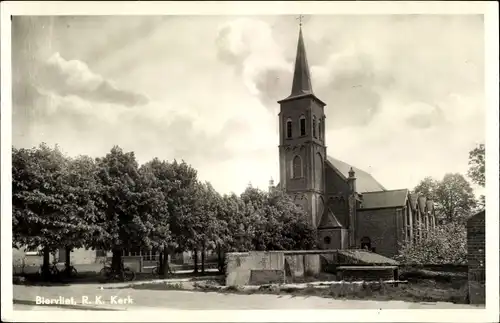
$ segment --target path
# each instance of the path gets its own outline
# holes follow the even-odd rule
[[[415,303],[398,301],[339,300],[313,296],[309,297],[302,297],[286,295],[274,295],[254,294],[250,295],[228,294],[209,292],[170,291],[166,290],[157,291],[153,290],[123,289],[100,289],[100,285],[95,284],[89,285],[58,286],[54,287],[38,286],[24,286],[14,285],[14,310],[25,310],[29,307],[49,307],[40,305],[36,306],[35,301],[37,296],[47,299],[69,298],[73,297],[78,308],[82,306],[82,297],[87,297],[91,303],[97,297],[105,304],[88,304],[89,309],[113,309],[117,310],[154,308],[159,309],[179,309],[202,310],[210,309],[229,310],[274,309],[415,309],[430,308],[434,309],[469,308],[477,308],[472,306],[447,303]],[[111,304],[113,300],[121,300],[133,299],[133,304]],[[54,306],[49,306],[54,311]]]

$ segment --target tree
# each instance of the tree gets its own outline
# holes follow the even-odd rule
[[[439,185],[439,181],[436,180],[431,177],[426,177],[414,188],[413,193],[422,195],[429,199],[436,201],[437,199],[436,192]]]
[[[147,177],[140,171],[133,152],[126,153],[116,145],[105,157],[97,160],[99,171],[98,176],[100,180],[101,190],[104,206],[104,216],[101,224],[106,232],[101,243],[103,250],[113,250],[112,269],[122,273],[122,254],[124,250],[137,249],[151,249],[166,237],[168,231],[164,227],[160,230],[154,227],[159,223],[156,219],[161,219],[167,209],[162,202],[164,195],[151,182],[151,178]]]
[[[441,181],[434,180],[430,177],[425,178],[414,188],[413,193],[422,195],[429,199],[432,199],[435,203],[436,215],[438,219],[448,222],[457,221],[464,221],[473,212],[476,202],[472,188],[463,175],[458,173],[452,174],[450,173],[445,175]]]
[[[163,177],[163,163],[156,159],[141,166],[139,172],[143,180],[143,197],[141,205],[141,212],[151,215],[149,220],[152,225],[150,233],[150,249],[160,252],[160,269],[164,268],[162,256],[174,243],[172,239],[172,234],[170,228],[170,221],[171,215],[169,211],[167,194],[168,190],[164,188],[166,184]]]
[[[474,184],[478,185],[484,188],[485,186],[485,144],[481,144],[474,149],[469,152],[469,165],[468,176]],[[485,205],[485,196],[481,195],[479,199],[478,204],[479,210],[484,209]]]
[[[247,213],[247,206],[241,198],[234,194],[229,195],[224,195],[222,199],[222,206],[218,214],[219,230],[219,236],[223,242],[222,251],[247,251],[252,249],[251,241],[253,237],[254,233],[251,229],[250,219]]]
[[[210,183],[206,182],[204,183],[197,183],[196,187],[194,207],[193,207],[191,228],[193,244],[193,248],[195,257],[195,273],[197,270],[197,251],[201,250],[201,271],[204,272],[205,266],[205,255],[207,250],[215,250],[216,246],[221,243],[221,239],[219,237],[221,231],[219,227],[218,215],[220,212],[222,201],[222,197],[218,194]]]
[[[451,222],[446,224],[440,225],[428,232],[425,239],[413,242],[406,242],[401,245],[397,259],[406,264],[466,264],[467,254],[467,247],[466,228],[464,224],[455,222]]]
[[[278,190],[270,195],[271,203],[278,209],[281,216],[278,220],[284,224],[282,233],[285,250],[297,250],[312,249],[316,248],[317,238],[317,234],[316,230],[308,220],[308,214],[302,207],[295,204],[290,196],[281,191]]]
[[[63,187],[64,204],[61,206],[60,221],[66,223],[66,229],[62,231],[61,247],[65,247],[66,257],[65,256],[67,274],[70,275],[70,251],[76,248],[87,247],[95,248],[106,234],[101,224],[104,215],[102,201],[99,188],[99,182],[97,174],[98,169],[95,160],[87,156],[79,156],[78,158],[68,159],[67,167],[64,178]]]
[[[469,166],[468,175],[474,183],[482,187],[485,187],[485,144],[481,144],[469,152]]]
[[[13,147],[12,156],[12,188],[13,197],[12,201],[13,213],[13,244],[19,248],[36,248],[41,247],[43,251],[43,258],[42,273],[45,278],[49,278],[49,269],[50,253],[56,250],[60,246],[62,235],[67,229],[67,224],[60,219],[62,207],[65,203],[63,194],[64,188],[63,182],[66,174],[68,161],[66,157],[57,147],[52,148],[42,143],[39,147],[30,149],[17,149]]]
[[[102,233],[101,227],[97,224],[99,216],[99,210],[95,203],[97,199],[95,169],[92,159],[85,157],[71,159],[64,155],[57,147],[51,148],[42,143],[39,147],[30,149],[13,149],[13,205],[14,243],[20,247],[42,247],[44,255],[43,272],[47,278],[50,253],[62,248],[66,248],[66,267],[69,275],[70,263],[69,253],[72,249],[89,245],[94,238],[99,237]]]
[[[301,207],[296,205],[290,197],[290,196],[281,191],[277,190],[270,194],[269,199],[270,205],[276,208],[278,215],[277,221],[282,224],[282,228],[280,229],[282,242],[281,246],[285,250],[300,250],[315,249],[317,242],[317,234],[315,228],[307,221],[307,214]]]
[[[175,160],[171,163],[155,158],[141,167],[149,172],[154,176],[155,182],[155,186],[163,195],[168,216],[168,222],[170,236],[161,250],[160,259],[161,272],[167,273],[168,254],[173,251],[181,252],[189,250],[194,244],[195,235],[191,228],[194,220],[192,216],[195,200],[195,196],[197,180],[197,171],[189,165],[184,162],[179,163]]]
[[[463,175],[457,173],[453,174],[446,174],[443,179],[439,184],[436,190],[436,196],[439,202],[437,206],[437,212],[442,215],[447,222],[460,221],[465,221],[471,214],[476,204],[474,193],[472,188]]]
[[[316,234],[314,229],[307,221],[307,215],[301,207],[295,205],[288,195],[279,191],[269,194],[254,188],[249,187],[242,195],[242,199],[246,206],[245,213],[248,218],[250,232],[254,233],[252,237],[253,250],[284,250],[303,249],[314,248],[316,240]]]

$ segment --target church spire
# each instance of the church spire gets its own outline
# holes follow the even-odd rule
[[[324,106],[327,104],[320,100],[314,95],[312,87],[311,78],[309,67],[307,59],[305,47],[302,30],[302,20],[303,16],[299,16],[299,33],[296,56],[293,76],[292,89],[291,94],[286,98],[278,102],[280,104],[291,100],[298,99],[304,97],[311,97],[318,101]]]
[[[307,60],[305,48],[302,31],[302,26],[300,25],[295,65],[292,87],[291,97],[313,93],[309,68]]]

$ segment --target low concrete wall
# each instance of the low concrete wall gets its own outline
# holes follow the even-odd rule
[[[250,282],[249,280],[250,285],[274,284],[281,284],[285,283],[285,274],[284,270],[261,269],[263,270],[251,270],[250,273]]]
[[[41,266],[43,262],[43,256],[41,253],[37,254],[27,254],[24,248],[16,249],[18,248],[13,248],[13,263],[14,267],[20,267],[24,266],[28,267],[35,266]],[[82,248],[78,248],[71,251],[70,255],[71,265],[82,265],[93,264],[99,261],[95,250]],[[62,259],[62,256],[59,255],[60,249],[55,254],[57,259]],[[50,261],[52,264],[54,256],[51,252],[50,257]]]
[[[335,264],[338,260],[338,250],[310,250],[302,251],[299,250],[295,251],[271,251],[267,252],[261,251],[255,251],[226,254],[226,286],[240,286],[250,284],[252,270],[277,270],[284,271],[286,277],[294,278],[308,276],[314,276],[320,274],[323,269],[321,259],[323,259],[323,263],[328,262]],[[262,275],[268,275],[272,276],[271,272]]]
[[[143,259],[141,256],[122,256],[123,262],[125,267],[128,267],[137,273],[143,272],[144,268],[144,264]],[[112,259],[112,255],[111,257],[107,257],[107,263],[111,265]],[[149,269],[150,273],[151,269]]]
[[[281,252],[265,252],[251,251],[253,252],[235,253],[228,253],[226,256],[227,265],[226,270],[227,274],[226,279],[226,286],[239,286],[248,285],[250,282],[251,270],[284,270],[284,254]]]
[[[304,256],[302,255],[291,255],[289,256],[285,256],[285,271],[287,276],[296,277],[303,277],[304,275]]]
[[[70,254],[70,260],[72,264],[91,264],[96,263],[97,258],[96,251],[90,249],[81,248],[77,249],[74,249]]]
[[[307,276],[313,276],[318,275],[321,271],[320,255],[318,254],[313,254],[311,255],[304,255],[304,274]]]

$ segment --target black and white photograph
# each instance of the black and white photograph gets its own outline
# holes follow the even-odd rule
[[[288,2],[122,2],[123,8],[108,2],[2,3],[2,314],[2,320],[45,321],[104,320],[173,321],[262,321],[391,320],[410,315],[422,321],[495,321],[499,316],[498,123],[498,3],[494,2]],[[159,317],[153,311],[168,311]]]

